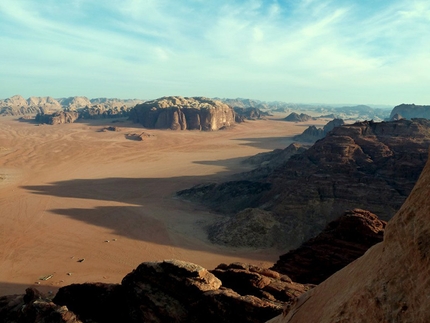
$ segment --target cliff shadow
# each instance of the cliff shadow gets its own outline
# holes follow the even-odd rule
[[[193,250],[207,250],[207,238],[204,226],[212,221],[219,220],[222,215],[212,213],[202,205],[189,202],[175,197],[177,191],[189,188],[198,184],[216,181],[220,176],[189,176],[162,178],[126,178],[78,179],[54,182],[46,185],[22,186],[33,194],[62,198],[76,199],[76,207],[70,207],[70,201],[65,208],[58,207],[45,210],[48,212],[80,221],[92,225],[109,229],[111,234],[162,245],[172,245],[168,232],[173,232],[186,238],[195,229],[202,243],[190,244],[187,248]],[[93,201],[82,202],[81,199]]]
[[[294,139],[293,141],[293,136],[285,136],[281,137],[247,138],[243,138],[231,139],[233,140],[240,141],[244,141],[239,145],[245,145],[249,146],[263,149],[267,149],[269,151],[276,149],[283,149],[285,148],[292,143],[296,141]]]

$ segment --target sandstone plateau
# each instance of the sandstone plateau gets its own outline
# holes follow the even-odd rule
[[[228,182],[203,184],[187,190],[179,191],[178,195],[188,200],[200,202],[218,211],[226,214],[225,222],[230,231],[235,228],[237,236],[245,229],[244,235],[249,235],[249,226],[242,228],[242,213],[235,213],[250,208],[263,209],[266,218],[270,219],[272,229],[263,232],[276,232],[276,238],[267,240],[262,247],[267,247],[267,241],[274,241],[274,246],[287,250],[298,247],[305,241],[321,232],[328,223],[338,217],[347,209],[359,208],[369,210],[383,220],[389,220],[401,206],[412,189],[426,162],[430,143],[430,121],[425,119],[414,119],[389,122],[362,122],[335,128],[305,152],[293,155],[278,167],[272,170],[269,175],[258,178],[256,170],[249,175],[243,174],[236,180]],[[249,240],[249,246],[255,247],[255,241]],[[225,244],[224,240],[213,239],[217,243]],[[217,224],[217,236],[222,235]]]
[[[175,97],[171,96],[145,102],[134,107],[130,112],[130,118],[137,123],[141,123],[144,127],[149,128],[180,130],[216,130],[233,125],[235,122],[235,113],[231,107],[219,101],[201,97],[191,98]]]
[[[427,163],[418,181],[404,204],[386,226],[384,240],[370,249],[360,258],[336,273],[309,292],[300,297],[294,306],[285,313],[269,321],[270,323],[337,322],[361,322],[365,323],[394,322],[410,323],[421,322],[430,322],[430,303],[427,296],[430,289],[430,217],[430,163]]]

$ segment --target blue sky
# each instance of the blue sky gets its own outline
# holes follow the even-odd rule
[[[318,0],[239,1],[231,0],[102,0],[33,0],[1,0],[0,5],[0,99],[14,95],[66,97],[71,96],[134,98],[149,99],[170,95],[245,98],[302,103],[366,103],[395,105],[402,103],[430,104],[430,2],[426,0],[336,0],[332,1]]]

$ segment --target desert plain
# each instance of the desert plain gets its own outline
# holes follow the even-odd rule
[[[175,258],[199,264],[211,270],[220,263],[245,262],[265,267],[272,265],[285,250],[270,250],[235,249],[213,244],[206,237],[205,226],[224,217],[201,206],[175,198],[175,192],[202,183],[226,180],[231,174],[249,170],[251,166],[240,163],[246,158],[259,153],[287,147],[292,141],[292,136],[302,133],[308,125],[324,125],[328,120],[293,123],[280,120],[282,115],[265,120],[248,121],[223,130],[210,132],[159,130],[146,129],[125,119],[121,119],[114,123],[110,119],[86,121],[59,125],[41,125],[14,117],[0,117],[0,295],[23,293],[26,287],[35,286],[43,292],[55,292],[59,287],[73,283],[94,282],[119,283],[124,276],[142,262]],[[150,134],[141,141],[135,140],[134,134]],[[116,127],[114,131],[105,130],[110,126]]]

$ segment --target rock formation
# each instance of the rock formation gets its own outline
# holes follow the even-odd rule
[[[135,122],[140,123],[147,128],[153,128],[179,130],[216,130],[233,125],[235,121],[235,114],[232,108],[222,102],[200,97],[193,98],[173,97],[164,97],[159,99],[143,103],[136,106],[130,111],[130,118]]]
[[[341,119],[334,119],[330,121],[322,128],[322,129],[315,126],[309,126],[302,134],[294,136],[293,139],[298,141],[305,142],[314,142],[325,137],[328,132],[329,132],[336,127],[344,125],[344,121]]]
[[[269,112],[264,112],[257,108],[253,107],[241,108],[243,107],[234,107],[236,122],[242,122],[246,120],[250,120],[263,119],[268,116],[270,116]]]
[[[356,209],[345,212],[340,218],[329,223],[325,229],[314,238],[307,241],[297,249],[289,251],[287,254],[281,255],[279,259],[271,269],[280,273],[288,275],[295,282],[303,282],[315,284],[319,284],[333,274],[364,254],[370,247],[382,241],[386,222],[378,219],[376,215],[364,210]]]
[[[36,115],[36,122],[40,123],[41,124],[48,124],[52,125],[68,123],[72,123],[76,121],[79,117],[79,116],[78,112],[74,111],[61,111],[57,112],[48,114],[40,113]]]
[[[282,120],[293,122],[303,122],[308,121],[314,118],[306,114],[302,113],[300,115],[295,112],[293,112],[290,114]]]
[[[402,104],[393,108],[390,115],[390,120],[394,120],[395,116],[398,115],[404,118],[408,119],[419,118],[423,118],[430,119],[430,106],[428,105],[403,104]]]
[[[69,323],[90,322],[158,322],[229,322],[263,322],[281,313],[284,308],[290,308],[305,293],[311,290],[316,285],[295,283],[289,276],[273,270],[243,263],[221,264],[213,270],[209,271],[198,265],[177,260],[167,260],[159,262],[146,262],[141,264],[124,278],[120,284],[93,283],[73,284],[60,288],[54,298],[47,298],[34,289],[27,289],[26,294],[0,297],[0,322],[65,322]],[[353,216],[364,220],[367,225],[360,224],[356,233],[351,229],[357,222],[349,219],[339,220],[338,225],[326,235],[334,239],[344,247],[343,251],[350,256],[351,262],[357,250],[358,241],[363,240],[363,245],[375,240],[372,232],[378,229],[378,222],[366,211],[356,210]],[[327,243],[327,239],[316,239],[312,245],[314,250],[326,255],[333,252],[333,244]],[[314,266],[319,269],[319,259],[324,267],[324,257],[315,257]],[[302,255],[301,261],[311,258]],[[357,243],[345,243],[353,240]],[[348,237],[353,232],[353,238]]]
[[[31,97],[26,100],[21,96],[16,95],[11,97],[4,100],[0,100],[0,115],[18,115],[35,114],[44,111],[57,110],[61,108],[60,104],[54,99],[50,97]]]
[[[92,119],[109,118],[113,118],[128,117],[129,115],[130,108],[124,105],[118,107],[116,106],[111,107],[103,104],[98,104],[90,107],[88,106],[77,110],[80,119]]]
[[[228,265],[222,264],[211,272],[198,265],[176,260],[168,260],[160,262],[151,262],[143,263],[124,278],[121,284],[78,284],[62,287],[53,300],[56,304],[65,306],[78,315],[83,321],[108,322],[253,322],[262,322],[282,312],[282,308],[287,304],[291,304],[296,297],[311,289],[313,285],[296,284],[287,277],[273,271],[255,266],[237,263]]]
[[[288,250],[299,247],[303,242],[321,232],[327,224],[337,218],[347,209],[359,208],[368,210],[378,215],[383,220],[389,220],[400,207],[412,189],[427,159],[430,142],[430,121],[425,119],[375,123],[371,122],[363,122],[335,128],[324,138],[318,141],[310,148],[303,153],[294,155],[264,178],[258,179],[253,178],[236,181],[201,185],[178,193],[189,200],[199,201],[219,212],[223,212],[235,219],[231,214],[252,207],[258,207],[271,212],[274,219],[280,223],[282,235],[278,235],[277,244]],[[239,225],[236,230],[242,230]]]
[[[368,323],[391,322],[430,322],[430,303],[427,296],[430,289],[430,198],[430,163],[428,162],[413,190],[401,208],[386,226],[384,240],[367,251],[362,257],[336,273],[312,290],[301,296],[293,307],[286,310],[285,314],[268,321],[272,323],[333,322],[364,322]]]
[[[49,299],[40,294],[36,289],[28,288],[25,295],[13,295],[0,297],[0,322],[5,323],[24,323],[28,322],[35,323],[83,323],[65,306],[60,306],[54,303]]]

